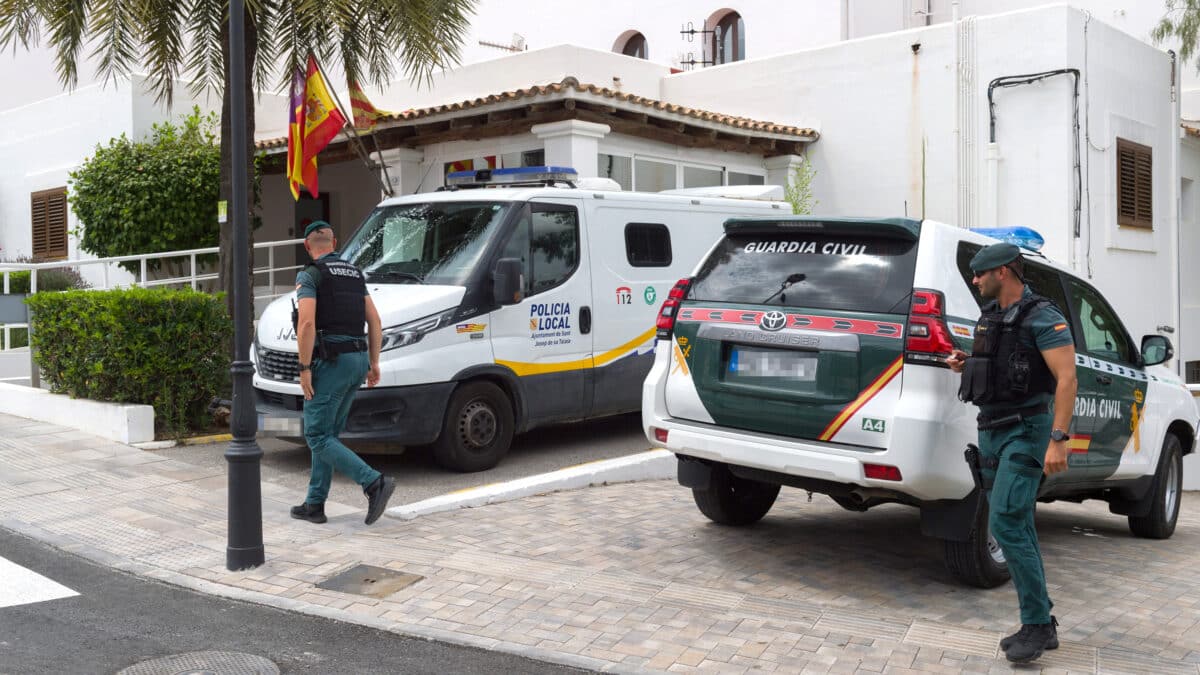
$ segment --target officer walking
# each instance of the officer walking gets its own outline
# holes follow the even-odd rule
[[[313,455],[309,488],[305,502],[291,509],[291,517],[317,523],[326,523],[324,507],[335,468],[361,485],[369,501],[365,522],[370,525],[381,516],[395,487],[394,480],[373,469],[337,439],[346,423],[356,392],[365,380],[368,387],[374,387],[380,380],[379,357],[382,338],[381,320],[366,287],[363,273],[355,266],[340,259],[335,252],[336,240],[328,222],[317,220],[306,226],[304,247],[314,262],[303,269],[297,276],[297,297],[296,332],[299,349],[300,381],[304,396],[304,435]]]
[[[981,296],[992,300],[984,307],[976,328],[972,355],[956,349],[946,363],[962,376],[959,398],[978,405],[980,468],[988,494],[991,533],[1002,548],[1018,596],[1022,628],[1000,642],[1009,662],[1027,663],[1058,647],[1056,619],[1052,616],[1034,518],[1036,499],[1043,473],[1049,475],[1067,470],[1067,441],[1076,392],[1075,353],[1069,323],[1051,301],[1034,293],[1024,282],[1024,264],[1018,246],[1000,242],[983,248],[969,263]]]

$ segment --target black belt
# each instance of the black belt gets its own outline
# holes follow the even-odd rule
[[[1049,413],[1050,409],[1048,404],[1043,403],[1001,412],[989,413],[979,413],[977,420],[979,430],[988,430],[1012,426],[1030,417]]]
[[[363,340],[356,340],[345,342],[326,342],[326,351],[329,356],[335,356],[346,353],[363,352],[368,350],[367,343]]]

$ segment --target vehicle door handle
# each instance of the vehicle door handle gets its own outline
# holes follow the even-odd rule
[[[580,310],[580,330],[582,334],[586,334],[590,333],[592,324],[590,308],[584,305]]]
[[[1113,381],[1112,377],[1108,375],[1096,375],[1096,381],[1101,384],[1106,385],[1111,385]]]

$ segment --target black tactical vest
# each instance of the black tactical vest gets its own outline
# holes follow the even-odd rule
[[[340,259],[332,258],[312,263],[308,269],[315,269],[319,275],[317,286],[316,329],[327,335],[337,335],[355,337],[365,337],[365,296],[366,292],[364,275],[357,267]]]
[[[1032,317],[1043,308],[1054,305],[1049,299],[1035,294],[1023,298],[1006,309],[1001,309],[997,300],[985,305],[975,331],[972,355],[967,358],[959,391],[960,400],[977,404],[1025,403],[1033,394],[1054,393],[1056,381],[1040,353],[1033,344]]]

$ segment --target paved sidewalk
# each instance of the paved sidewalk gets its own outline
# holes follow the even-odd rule
[[[1012,588],[980,591],[957,586],[942,569],[939,543],[921,537],[915,510],[886,506],[864,514],[847,513],[825,498],[787,489],[767,519],[751,529],[712,526],[697,512],[687,491],[667,481],[610,486],[544,496],[403,522],[386,518],[370,528],[362,524],[364,503],[326,505],[331,522],[318,526],[288,518],[287,508],[296,495],[264,482],[264,527],[268,562],[257,570],[233,573],[225,571],[225,474],[42,423],[0,416],[0,524],[121,569],[210,592],[426,637],[480,646],[592,669],[625,672],[1011,672],[996,643],[1016,618]],[[1038,663],[1047,672],[1200,673],[1200,494],[1186,494],[1179,528],[1171,541],[1153,542],[1131,538],[1123,519],[1108,514],[1104,504],[1046,506],[1039,512],[1039,525],[1064,645]],[[360,562],[420,575],[425,579],[382,600],[318,589],[315,584]]]

